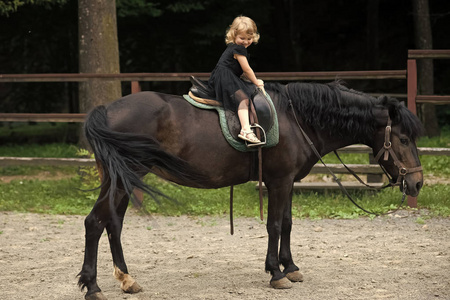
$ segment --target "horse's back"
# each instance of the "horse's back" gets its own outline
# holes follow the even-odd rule
[[[156,92],[146,91],[125,96],[107,105],[108,122],[111,129],[119,131],[129,131],[139,133],[150,133],[157,129],[157,125],[177,117],[173,115],[179,109],[176,107],[182,107],[186,110],[188,108],[180,96],[159,93]]]

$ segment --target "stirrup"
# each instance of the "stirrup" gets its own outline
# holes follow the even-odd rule
[[[266,139],[266,134],[264,129],[259,124],[255,123],[249,127],[251,128],[255,128],[260,130],[262,134],[261,135],[260,143],[247,143],[249,142],[245,141],[246,146],[250,148],[254,147],[261,146],[265,145],[267,140]]]
[[[253,144],[255,143],[259,143],[260,141],[255,134],[253,130],[252,131],[250,127],[250,130],[248,131],[243,130],[245,129],[241,129],[240,133],[238,135],[239,138],[245,141]]]

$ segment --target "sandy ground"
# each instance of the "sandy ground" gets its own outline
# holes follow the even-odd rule
[[[140,216],[132,211],[127,213],[122,237],[125,256],[131,274],[144,289],[142,293],[132,295],[123,293],[112,275],[112,260],[105,235],[100,242],[98,273],[98,281],[107,299],[422,299],[450,299],[450,219],[426,218],[415,213],[401,212],[394,216],[352,220],[295,220],[292,236],[292,251],[294,259],[304,275],[304,282],[295,284],[291,290],[273,290],[269,284],[270,276],[263,271],[267,242],[266,225],[255,218],[239,218],[235,220],[235,235],[230,236],[227,218],[216,217],[192,218],[184,216],[180,217]],[[84,295],[77,286],[77,274],[81,269],[84,247],[84,216],[71,216],[5,213],[0,213],[0,299],[83,299]]]

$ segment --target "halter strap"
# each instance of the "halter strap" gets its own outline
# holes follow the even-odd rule
[[[392,128],[391,127],[392,121],[388,115],[388,120],[387,125],[385,129],[385,141],[383,146],[375,157],[375,161],[379,162],[379,160],[384,153],[383,161],[387,161],[390,155],[391,155],[395,166],[399,169],[399,175],[395,184],[393,183],[390,185],[400,185],[405,176],[410,173],[418,172],[423,170],[422,166],[407,169],[401,162],[393,150],[391,140],[390,141]],[[384,170],[386,174],[386,172],[383,167],[383,172]]]

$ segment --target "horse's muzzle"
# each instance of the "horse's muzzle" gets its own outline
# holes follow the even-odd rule
[[[421,171],[419,176],[419,174],[412,174],[403,178],[402,182],[400,185],[400,190],[407,195],[414,197],[417,197],[423,185],[423,178],[422,173]]]

